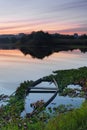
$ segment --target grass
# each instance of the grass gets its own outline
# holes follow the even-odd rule
[[[57,82],[60,92],[64,91],[62,90],[64,89],[68,86],[66,85],[73,84],[79,84],[79,82],[83,79],[87,79],[87,67],[82,67],[78,69],[63,70],[54,71],[53,74],[52,74],[48,76],[44,77],[44,79],[49,79],[51,82],[54,77]]]
[[[73,111],[63,114],[61,114],[58,116],[57,116],[51,120],[50,120],[45,129],[46,130],[86,130],[87,128],[87,100],[82,106],[81,108],[73,110]]]
[[[68,112],[65,111],[64,107],[61,107],[61,108],[63,111],[63,113],[59,112],[54,115],[53,118],[51,115],[51,118],[48,116],[43,115],[43,118],[40,114],[38,115],[33,116],[35,117],[29,118],[28,117],[22,118],[21,119],[20,114],[24,109],[24,101],[26,93],[27,86],[28,88],[32,83],[32,81],[27,81],[25,82],[20,84],[20,88],[19,86],[17,90],[16,89],[15,95],[11,96],[8,104],[9,105],[3,106],[0,108],[0,130],[87,130],[87,101],[85,101],[81,107],[77,109],[72,110]],[[52,80],[52,78],[55,78],[58,84],[61,93],[62,91],[62,90],[66,88],[67,85],[72,83],[76,84],[80,82],[83,79],[87,79],[87,67],[81,67],[83,68],[67,70],[55,71],[52,75],[44,77],[43,79]],[[87,85],[87,82],[84,84]],[[67,90],[70,91],[71,93],[71,90]],[[87,81],[87,80],[83,80],[86,81]],[[66,90],[66,92],[65,95],[67,92]],[[45,114],[47,114],[46,112]]]
[[[5,125],[4,124],[1,128],[1,130],[21,130],[19,129],[24,130],[87,130],[87,101],[85,101],[82,106],[78,109],[73,110],[69,112],[58,115],[57,115],[48,121],[48,123],[46,123],[38,119],[35,116],[35,118],[31,119],[27,118],[24,119],[18,118],[15,119],[15,118],[11,120]],[[36,120],[34,119],[36,118]]]

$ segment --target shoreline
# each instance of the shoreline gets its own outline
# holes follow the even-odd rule
[[[2,106],[0,109],[1,110],[0,115],[1,126],[2,130],[3,130],[3,128],[7,127],[8,123],[9,125],[9,130],[10,130],[10,126],[13,125],[12,122],[14,123],[15,126],[18,126],[20,118],[22,117],[20,117],[21,111],[22,113],[24,109],[25,99],[24,101],[25,97],[26,90],[30,87],[28,86],[34,85],[34,86],[42,80],[44,81],[48,81],[52,82],[52,79],[55,78],[58,84],[59,89],[60,91],[60,95],[62,91],[64,93],[66,86],[64,85],[67,85],[71,83],[77,84],[81,84],[81,82],[83,86],[82,87],[82,91],[85,93],[81,96],[84,96],[86,91],[85,86],[84,86],[87,80],[86,78],[87,74],[87,67],[82,67],[78,69],[62,70],[54,71],[54,75],[52,74],[36,81],[37,82],[31,81],[25,81],[25,82],[20,84],[20,87],[16,90],[15,94],[11,95],[9,101],[8,99],[8,104],[6,106]],[[34,123],[32,124],[33,126],[35,122],[33,120],[34,118],[36,122],[40,121],[41,120],[42,122],[43,122],[44,118],[43,120],[42,121],[40,115],[39,115],[38,119],[41,119],[40,120],[38,120],[35,116],[32,118],[27,117],[27,116],[23,119],[20,120],[23,122],[25,122],[26,119],[26,123],[30,122],[30,121]],[[67,111],[67,112],[66,116],[69,112],[73,112],[79,110],[80,112],[80,108],[82,110],[84,108],[83,105],[81,107],[77,109],[70,109],[68,112],[66,109],[66,107],[65,106],[61,106],[63,110],[62,113],[60,111],[59,116],[60,114],[64,115],[64,111],[65,112]],[[48,118],[47,116],[45,119],[48,122],[46,125],[48,125],[53,118],[57,118],[57,116],[53,115],[55,116]],[[72,89],[67,89],[66,94],[67,96],[70,92],[72,97],[73,95],[74,97],[73,93],[74,95],[73,91],[68,91]],[[17,130],[19,130],[20,127],[19,126]],[[5,116],[3,119],[3,115]],[[86,103],[82,103],[85,104],[86,106]],[[69,108],[69,107],[67,108],[68,110]],[[43,113],[46,114],[48,113]],[[10,125],[9,123],[10,120]],[[3,123],[6,122],[5,124]],[[50,107],[49,109],[51,109]],[[45,116],[47,115],[43,115]],[[15,123],[14,121],[15,119]],[[31,126],[31,123],[30,124]]]

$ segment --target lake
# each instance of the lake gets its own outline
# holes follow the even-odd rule
[[[52,71],[57,70],[66,69],[77,68],[85,66],[87,66],[87,53],[80,53],[82,52],[78,49],[71,51],[61,51],[57,53],[57,52],[54,53],[49,56],[47,56],[42,59],[32,58],[32,56],[31,55],[27,55],[25,56],[21,51],[16,49],[17,50],[0,50],[0,94],[7,94],[9,95],[14,92],[19,85],[19,84],[25,80],[36,80],[44,76],[46,76],[52,73]]]
[[[51,103],[46,107],[46,110],[47,112],[50,106],[52,109],[57,107],[61,105],[65,105],[66,107],[68,104],[68,109],[71,108],[76,108],[80,107],[80,106],[85,99],[80,97],[74,97],[64,96],[60,96],[58,93],[57,95]],[[25,108],[23,112],[21,114],[22,118],[23,117],[27,114],[25,113],[30,113],[34,110],[33,109],[30,104],[34,103],[38,101],[44,100],[45,103],[50,98],[54,95],[50,93],[29,93],[26,97],[25,101],[25,105],[24,108]],[[35,88],[39,87],[43,86],[41,87],[47,88],[45,87],[51,88],[55,88],[55,87],[54,83],[44,82],[41,83],[35,86]],[[66,87],[72,88],[76,88],[80,89],[82,88],[78,85],[69,85]]]

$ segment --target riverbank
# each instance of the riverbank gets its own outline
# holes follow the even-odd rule
[[[80,108],[73,110],[71,110],[71,112],[58,113],[58,116],[57,114],[53,117],[48,117],[50,116],[46,113],[44,113],[40,115],[35,115],[31,118],[27,117],[23,118],[20,117],[21,112],[24,110],[24,102],[26,91],[29,87],[30,86],[36,83],[33,81],[25,81],[25,82],[20,84],[20,86],[12,96],[11,94],[8,105],[0,107],[0,124],[1,130],[12,130],[10,129],[17,130],[21,130],[19,129],[28,130],[49,130],[66,130],[82,130],[86,129],[87,124],[86,119],[87,121],[87,103],[85,100],[85,103]],[[60,95],[61,93],[63,95],[65,90],[69,84],[80,84],[82,88],[81,91],[81,97],[86,97],[87,88],[86,90],[87,84],[87,67],[81,67],[83,68],[67,70],[62,70],[53,72],[53,74],[42,78],[42,80],[52,82],[53,78],[57,81],[58,87],[60,91]],[[70,94],[72,92],[67,90],[66,93],[66,95]],[[72,95],[75,96],[77,95]],[[66,124],[65,122],[66,119]]]

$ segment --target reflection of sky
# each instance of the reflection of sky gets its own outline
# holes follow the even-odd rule
[[[87,14],[86,16],[87,8],[87,0],[66,0],[68,1],[62,0],[54,0],[56,1],[50,0],[11,0],[12,1],[6,0],[0,0],[0,33],[17,33],[24,32],[29,33],[32,31],[42,30],[51,32],[68,33],[75,33],[73,32],[82,33],[87,33]]]
[[[72,98],[71,98],[67,96],[63,96],[65,97],[57,95],[53,101],[52,100],[51,104],[48,105],[47,108],[52,107],[50,108],[58,107],[60,105],[67,105],[65,106],[69,105],[73,106],[71,108],[75,107],[76,108],[80,107],[80,106],[84,101],[86,99],[82,98],[78,98],[80,97],[74,98],[76,97]],[[20,114],[23,116],[25,116],[26,112],[28,113],[32,112],[33,109],[29,106],[31,105],[29,104],[37,102],[39,99],[39,101],[44,100],[46,102],[48,99],[49,101],[49,97],[50,99],[53,94],[48,93],[46,94],[40,93],[42,94],[38,93],[40,94],[36,93],[38,94],[32,93],[31,93],[26,97],[25,104],[25,110]]]
[[[36,80],[44,76],[46,76],[52,73],[52,71],[66,69],[76,68],[84,66],[87,66],[87,53],[83,54],[78,50],[71,52],[72,51],[67,52],[63,52],[55,53],[48,57],[46,57],[42,60],[30,58],[32,57],[28,55],[26,56],[24,56],[20,51],[16,50],[0,50],[0,89],[1,89],[0,92],[5,91],[1,88],[8,89],[7,90],[11,87],[12,88],[8,91],[14,91],[18,84],[24,81],[25,80]]]
[[[83,98],[76,97],[72,98],[71,98],[68,96],[59,96],[59,93],[54,99],[47,107],[47,108],[51,107],[52,108],[60,106],[58,105],[63,105],[61,104],[68,106],[66,105],[71,105],[71,108],[76,107],[74,108],[80,107],[80,106],[85,99]],[[54,95],[51,93],[31,93],[26,97],[25,102],[25,109],[21,114],[21,116],[25,116],[26,112],[29,113],[33,111],[33,108],[31,107],[30,106],[31,103],[34,103],[38,101],[44,100],[45,102]],[[55,83],[51,83],[51,84],[47,82],[43,82],[35,86],[35,88],[38,87],[42,87],[47,88],[45,87],[51,88],[49,87],[54,88],[55,88],[57,87],[53,84]],[[71,87],[72,86],[72,88],[79,88],[77,89],[81,88],[80,89],[82,88],[78,85],[79,86],[75,85],[69,85],[68,87]],[[36,91],[38,90],[34,89],[32,90],[36,90]]]

